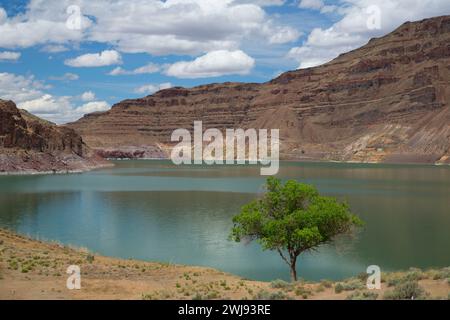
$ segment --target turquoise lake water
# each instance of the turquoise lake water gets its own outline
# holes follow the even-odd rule
[[[175,166],[168,161],[117,161],[115,167],[81,174],[29,176],[0,176],[0,226],[40,239],[51,240],[87,248],[101,255],[213,267],[248,278],[262,280],[289,279],[289,269],[275,252],[263,252],[257,244],[232,243],[228,239],[232,216],[238,213],[241,206],[255,198],[261,193],[265,178],[259,175],[259,168],[255,166]],[[355,238],[339,240],[336,245],[323,247],[317,252],[305,254],[298,262],[299,276],[309,280],[340,279],[364,272],[369,265],[375,264],[386,270],[450,266],[450,167],[402,165],[368,165],[356,164],[283,162],[278,177],[284,179],[295,179],[316,185],[321,192],[348,201],[351,207],[367,224]]]

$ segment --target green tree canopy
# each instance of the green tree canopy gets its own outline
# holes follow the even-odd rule
[[[331,242],[338,235],[349,233],[355,228],[363,224],[359,218],[350,212],[349,206],[345,203],[338,202],[335,198],[320,196],[316,188],[310,185],[299,183],[294,180],[287,181],[284,185],[276,178],[271,177],[267,180],[266,187],[267,191],[261,199],[257,199],[243,207],[240,214],[236,215],[233,219],[234,226],[231,233],[231,238],[238,242],[243,239],[256,240],[261,244],[264,250],[276,250],[291,269],[291,277],[293,281],[297,281],[296,266],[297,257],[302,253],[314,249],[323,244]]]

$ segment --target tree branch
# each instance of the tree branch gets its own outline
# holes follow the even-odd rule
[[[291,265],[287,258],[283,255],[282,251],[278,248],[277,249],[277,250],[282,259],[290,266]]]

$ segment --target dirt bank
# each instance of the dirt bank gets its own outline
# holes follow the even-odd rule
[[[413,283],[418,284],[422,294],[417,298],[436,299],[448,299],[450,291],[450,268],[439,270],[429,270],[425,272],[416,269],[401,273],[382,274],[382,290],[369,291],[365,289],[363,276],[355,277],[338,283],[327,281],[312,283],[301,281],[292,285],[283,281],[263,282],[248,280],[210,268],[176,265],[166,263],[148,262],[110,258],[93,254],[84,249],[77,249],[55,243],[37,241],[0,228],[0,299],[317,299],[383,299],[388,291],[392,299],[396,296],[391,294],[405,289],[401,287]],[[81,270],[81,290],[68,290],[66,284],[69,275],[65,272],[70,265],[78,265]]]

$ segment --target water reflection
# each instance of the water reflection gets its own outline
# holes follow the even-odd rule
[[[233,243],[227,240],[233,214],[237,213],[240,207],[254,198],[264,182],[264,178],[259,176],[259,168],[242,166],[218,167],[175,167],[166,162],[130,161],[120,163],[116,168],[75,175],[12,177],[0,177],[0,225],[37,237],[87,247],[99,253],[118,257],[165,261],[176,263],[211,266],[249,278],[267,280],[278,278],[288,279],[287,268],[275,253],[262,252],[257,244],[246,245]],[[361,165],[284,163],[279,174],[282,179],[293,178],[317,185],[322,192],[348,200],[351,206],[366,222],[366,227],[356,240],[339,243],[338,251],[335,247],[324,247],[319,252],[302,257],[299,263],[299,276],[313,280],[325,278],[337,279],[364,272],[367,265],[378,264],[385,270],[402,269],[412,267],[450,266],[450,257],[448,253],[450,218],[448,213],[450,188],[450,170],[444,167],[408,166],[365,166]]]

